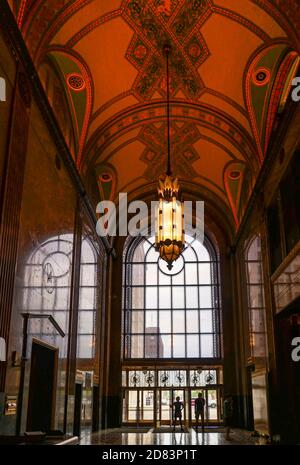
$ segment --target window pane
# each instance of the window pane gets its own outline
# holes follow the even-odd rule
[[[93,265],[81,265],[80,274],[80,285],[83,286],[94,286],[96,283],[96,266],[92,264]]]
[[[205,358],[209,358],[213,357],[213,336],[211,335],[201,335],[201,357]]]
[[[146,241],[144,241],[138,245],[135,250],[133,256],[133,262],[144,262],[145,260],[145,255],[150,246],[150,244]]]
[[[261,285],[250,285],[249,288],[250,307],[253,308],[257,307],[258,308],[264,307],[264,294],[263,289]]]
[[[94,326],[94,312],[90,312],[86,311],[88,312],[79,312],[78,332],[82,334],[93,334]]]
[[[131,332],[134,333],[143,333],[144,331],[144,312],[136,311],[132,311],[131,314]]]
[[[186,327],[187,333],[196,333],[199,331],[198,312],[197,310],[188,310],[186,311],[186,315],[187,329]]]
[[[175,285],[183,285],[184,283],[184,271],[182,270],[181,272],[176,275],[173,275],[172,280],[172,284]]]
[[[213,332],[213,328],[212,311],[201,310],[200,313],[200,331],[203,333],[209,333]]]
[[[95,288],[81,288],[80,291],[79,304],[79,308],[80,310],[87,309],[94,309],[95,301]],[[64,298],[63,296],[62,299]]]
[[[248,262],[248,273],[247,277],[248,283],[262,283],[262,273],[261,264],[256,262]]]
[[[152,262],[157,263],[158,261],[159,256],[158,252],[155,251],[154,247],[151,247],[148,252],[147,255],[146,260],[148,263]]]
[[[131,342],[131,358],[143,358],[143,346],[144,336],[131,336],[130,340]]]
[[[131,266],[131,270],[132,280],[131,282],[128,282],[128,284],[135,285],[143,285],[144,283],[144,264],[138,265],[135,264]]]
[[[178,311],[173,311],[173,333],[185,333],[185,313],[184,311],[180,311],[176,310]]]
[[[144,306],[144,288],[142,287],[134,287],[136,288],[132,288],[131,294],[132,298],[131,304],[131,308],[136,309],[143,308]],[[128,291],[130,292],[130,288]]]
[[[197,335],[187,335],[187,357],[199,357],[199,336]]]
[[[171,335],[160,335],[158,340],[159,348],[159,358],[171,358]]]
[[[173,357],[176,358],[181,358],[186,356],[185,353],[185,336],[181,335],[174,335],[173,338]]]
[[[188,261],[195,262],[196,260],[196,256],[194,251],[191,247],[187,245],[186,249],[184,250],[183,254],[185,261],[186,262],[190,262]]]
[[[148,287],[150,288],[146,288],[146,308],[149,309],[153,308],[157,308],[157,288],[155,287]]]
[[[252,310],[251,313],[251,328],[253,332],[261,332],[261,333],[265,332],[264,309],[260,309],[258,310]]]
[[[171,312],[169,311],[160,311],[159,314],[159,327],[160,333],[171,333]]]
[[[82,335],[78,336],[77,355],[78,358],[92,358],[93,354],[93,341],[94,337],[92,336],[80,336]]]
[[[201,308],[212,308],[212,290],[210,286],[203,286],[199,287],[200,309]]]
[[[197,271],[197,264],[195,263],[187,263],[185,267],[186,280],[186,284],[197,284],[198,280]]]
[[[172,289],[173,299],[172,304],[173,302],[173,308],[184,308],[184,287],[178,286],[180,287],[173,287]]]
[[[257,237],[253,240],[248,252],[248,260],[253,261],[260,261],[261,259],[261,242],[260,237]]]
[[[189,308],[198,308],[198,289],[196,286],[186,287],[186,307]]]
[[[205,246],[198,241],[194,241],[192,244],[192,246],[195,251],[197,255],[197,260],[201,262],[207,262],[211,261],[211,258]]]
[[[157,265],[151,265],[147,264],[146,267],[146,284],[149,285],[156,285],[157,283]]]
[[[167,309],[171,308],[171,288],[169,287],[159,287],[159,308]]]
[[[259,333],[260,334],[254,333],[256,334],[252,334],[253,340],[253,356],[258,357],[265,357],[267,348],[266,345],[266,335],[264,332],[263,334]]]
[[[156,330],[158,325],[157,320],[157,311],[146,311],[146,330],[150,328],[156,328]]]
[[[171,276],[169,276],[165,274],[160,271],[159,272],[159,284],[162,285],[170,285],[171,283]]]
[[[158,354],[158,335],[156,334],[147,334],[145,337],[145,358],[157,358]]]
[[[198,264],[199,279],[199,283],[202,284],[211,284],[211,264],[207,263],[202,263]]]
[[[95,263],[95,256],[93,250],[93,248],[90,241],[86,239],[83,239],[82,241],[81,252],[81,263]]]

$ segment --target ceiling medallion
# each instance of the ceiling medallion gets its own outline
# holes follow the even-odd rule
[[[70,73],[72,74],[68,74],[66,77],[67,84],[70,89],[76,92],[79,92],[83,90],[86,86],[85,80],[84,80],[83,76],[77,73]]]
[[[260,68],[256,70],[255,70],[252,77],[253,83],[258,86],[264,86],[270,81],[271,75],[270,70],[266,68]]]

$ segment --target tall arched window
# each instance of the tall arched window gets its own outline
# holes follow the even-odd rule
[[[221,358],[221,341],[218,266],[217,256],[210,242],[206,239],[204,245],[191,237],[187,236],[187,244],[182,256],[175,262],[171,272],[167,268],[166,262],[160,260],[154,248],[154,238],[147,239],[141,238],[133,242],[125,256],[123,284],[124,288],[123,353],[124,359],[130,359]]]
[[[68,336],[69,316],[69,312],[71,293],[72,267],[73,241],[73,234],[63,234],[50,238],[39,246],[28,258],[24,267],[24,285],[23,292],[22,311],[31,313],[44,314],[51,314],[66,334]],[[65,358],[67,355],[67,337],[63,339],[53,328],[48,320],[40,319],[31,320],[28,332],[29,335],[41,338],[51,344],[60,346],[60,357]]]
[[[265,307],[264,284],[262,264],[261,239],[259,236],[255,236],[251,241],[246,250],[246,263],[247,285],[248,306],[249,324],[249,337],[250,355],[253,357],[265,357],[267,352],[266,339]]]

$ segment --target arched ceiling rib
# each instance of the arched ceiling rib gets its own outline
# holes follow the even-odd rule
[[[233,221],[238,225],[243,211],[239,201],[249,197],[264,157],[272,127],[277,101],[272,93],[274,86],[279,89],[294,59],[291,55],[284,61],[290,51],[300,49],[300,6],[298,1],[268,0],[94,0],[16,0],[14,4],[19,26],[38,69],[42,70],[46,59],[54,59],[60,66],[66,93],[82,129],[79,135],[78,150],[75,156],[77,165],[83,174],[94,172],[99,184],[99,195],[113,196],[122,190],[134,191],[154,182],[164,168],[166,131],[166,103],[165,60],[163,54],[163,44],[168,40],[172,45],[171,68],[171,112],[172,144],[175,173],[184,181],[211,191],[221,204],[231,209]],[[114,184],[114,191],[103,188],[105,182]],[[262,89],[265,85],[261,107],[258,100]],[[85,92],[85,99],[80,97],[80,91]],[[79,62],[83,72],[77,73]],[[273,106],[268,110],[270,101]]]

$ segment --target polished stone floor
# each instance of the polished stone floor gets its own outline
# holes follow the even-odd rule
[[[266,440],[251,436],[251,432],[235,429],[231,433],[231,438],[229,441],[225,439],[225,432],[218,430],[218,432],[203,432],[196,433],[193,429],[189,429],[187,433],[178,431],[174,433],[153,433],[153,428],[139,432],[126,432],[126,428],[114,429],[106,430],[91,434],[89,433],[83,433],[79,443],[81,445],[149,445],[168,445],[179,446],[202,445],[264,445]]]

